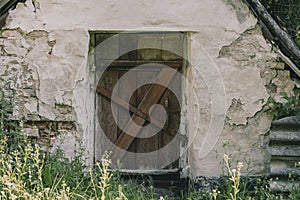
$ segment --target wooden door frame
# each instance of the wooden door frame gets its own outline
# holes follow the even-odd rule
[[[92,91],[94,99],[94,111],[92,123],[93,123],[93,132],[89,138],[93,138],[93,141],[89,143],[94,146],[90,148],[92,150],[91,154],[93,158],[93,163],[95,163],[95,156],[98,150],[96,148],[96,140],[97,130],[99,130],[98,126],[98,118],[96,110],[97,110],[97,97],[96,93],[99,76],[98,76],[95,63],[94,51],[93,51],[95,43],[95,39],[94,35],[98,33],[112,33],[117,34],[123,31],[89,31],[90,35],[89,56],[88,61],[89,65],[89,78],[94,79],[90,81]],[[189,132],[188,128],[187,115],[187,105],[182,104],[181,112],[180,116],[181,116],[180,124],[181,123],[180,127],[179,134],[181,134],[180,139],[179,161],[179,165],[180,173],[181,177],[187,177],[189,169],[188,168],[188,154],[187,149]],[[183,57],[186,58],[183,63],[181,69],[182,67],[182,75],[187,78],[189,65],[188,61],[190,56],[190,40],[187,38],[190,38],[190,32],[181,32],[185,35],[183,43]],[[187,97],[185,93],[186,91],[186,85],[183,80],[181,84],[182,90],[182,97],[181,102],[187,102]],[[153,33],[164,32],[168,33],[168,31],[149,31],[149,33]],[[155,172],[151,171],[150,173],[162,173],[163,170],[158,170]],[[140,32],[144,33],[148,31],[134,31],[136,32]],[[102,156],[103,154],[103,150],[100,150]]]

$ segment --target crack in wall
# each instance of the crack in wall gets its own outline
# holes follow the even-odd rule
[[[55,38],[49,38],[49,33],[43,30],[36,30],[26,33],[19,29],[6,29],[1,31],[1,39],[3,39],[3,44],[0,48],[5,50],[1,52],[2,55],[3,63],[6,63],[4,72],[6,75],[5,79],[11,81],[17,91],[16,102],[24,106],[26,104],[28,110],[20,111],[22,110],[16,110],[15,116],[17,116],[23,112],[24,117],[29,119],[35,115],[34,119],[48,119],[41,115],[41,106],[43,107],[49,104],[48,100],[41,97],[45,96],[45,91],[41,91],[41,88],[44,87],[41,78],[45,79],[49,79],[47,74],[49,73],[45,66],[49,59],[51,60],[56,59],[57,56],[49,54],[55,47],[57,42]],[[68,108],[71,100],[67,100],[73,95],[69,95],[64,97],[62,102],[53,102],[53,110],[57,115],[65,116],[68,112],[71,115],[75,113]],[[54,103],[58,103],[60,105],[64,105],[63,101],[66,101],[65,107],[57,107]],[[44,51],[48,53],[49,57],[45,56],[41,57],[37,55],[41,55]],[[65,117],[56,116],[55,119],[62,119]],[[72,86],[69,91],[74,90],[75,86]],[[37,100],[36,108],[32,107]],[[17,68],[14,72],[13,64]],[[23,102],[18,102],[21,100],[17,97],[21,97]],[[68,90],[64,90],[65,95]],[[42,62],[38,60],[46,60]],[[66,110],[62,109],[66,107]]]
[[[20,59],[29,64],[32,71],[25,72],[32,74],[33,78],[27,80],[31,83],[34,82],[36,94],[38,101],[37,105],[38,115],[33,115],[28,108],[27,118],[36,121],[40,120],[57,121],[76,121],[76,132],[87,133],[92,129],[87,125],[92,120],[83,118],[92,112],[91,108],[86,105],[89,101],[87,95],[84,91],[90,89],[88,84],[85,85],[86,73],[83,69],[77,70],[82,61],[85,61],[87,53],[85,49],[88,42],[83,33],[75,34],[79,32],[70,26],[65,27],[61,31],[57,26],[52,24],[54,31],[48,31],[39,30],[21,33],[21,40],[26,42],[19,47],[27,49],[23,56],[22,52],[13,54],[16,58]],[[255,103],[261,98],[267,99],[273,91],[279,92],[280,87],[276,84],[280,82],[286,83],[280,78],[279,71],[272,69],[272,64],[278,62],[270,51],[264,40],[258,27],[252,27],[252,23],[247,22],[250,28],[245,31],[235,40],[228,45],[221,48],[217,60],[227,85],[228,99],[229,104],[228,109],[228,113],[238,113],[238,117],[242,116],[242,119],[236,123],[228,118],[225,122],[224,132],[221,140],[227,137],[232,139],[236,148],[241,139],[242,149],[243,156],[251,155],[246,151],[250,151],[254,154],[259,155],[254,164],[257,164],[257,170],[262,170],[261,164],[265,158],[259,157],[265,149],[265,138],[270,120],[268,113],[265,113],[263,104]],[[214,32],[217,26],[212,27],[212,38],[215,35],[224,34],[224,30],[228,32],[237,33],[241,30],[240,26],[244,26],[237,23],[227,29],[220,27],[221,31]],[[232,34],[218,44],[228,44],[232,37],[236,38],[236,34]],[[38,27],[47,28],[36,24],[32,25],[27,24],[23,26],[29,29]],[[35,15],[40,8],[37,5],[33,5]],[[241,22],[248,17],[245,14],[245,18],[237,16],[237,20]],[[53,23],[46,18],[53,15],[45,16],[45,22]],[[262,81],[259,85],[249,85],[249,84]],[[233,0],[229,0],[225,2],[235,5]],[[21,8],[20,12],[25,10],[28,14],[27,8]],[[217,46],[209,44],[205,46],[212,47]],[[199,160],[194,160],[197,166]],[[33,13],[32,16],[27,17],[33,20]],[[217,56],[219,48],[215,51]],[[65,118],[66,112],[69,117]],[[86,30],[88,25],[84,24]],[[207,124],[203,124],[200,126],[207,126]],[[19,16],[16,12],[14,16]],[[81,26],[80,22],[75,21]],[[195,80],[199,77],[193,77]],[[232,21],[236,21],[235,17]],[[271,70],[263,70],[267,68]],[[30,6],[30,13],[32,9]]]
[[[228,45],[224,46],[220,49],[218,58],[220,63],[230,63],[226,70],[221,72],[225,75],[225,89],[226,87],[226,81],[238,79],[242,81],[229,81],[227,92],[227,99],[230,103],[227,110],[227,114],[223,131],[219,140],[220,142],[230,140],[232,147],[228,148],[228,153],[230,152],[238,159],[246,158],[250,155],[257,155],[256,159],[253,159],[249,166],[252,174],[261,174],[262,172],[269,173],[270,155],[267,150],[269,139],[269,133],[273,116],[266,103],[269,98],[276,98],[280,99],[280,94],[283,90],[291,95],[295,84],[290,75],[289,71],[285,68],[283,63],[279,60],[277,55],[272,50],[272,45],[267,43],[262,35],[260,27],[258,25],[248,29],[244,32],[235,40]],[[216,147],[216,151],[220,152],[224,151],[219,143]],[[251,83],[260,81],[259,86]],[[233,76],[227,71],[231,71],[236,75]],[[248,76],[254,77],[249,80]],[[254,91],[265,91],[263,92],[253,92]],[[252,109],[254,105],[257,109]],[[251,108],[247,105],[253,105]],[[242,86],[235,86],[239,84]]]

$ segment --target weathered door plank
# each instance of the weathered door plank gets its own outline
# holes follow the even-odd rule
[[[168,132],[168,129],[158,120],[154,118],[150,119],[149,115],[143,112],[132,105],[128,103],[116,95],[112,96],[112,93],[108,90],[103,87],[99,86],[98,86],[96,91],[113,102],[123,107],[124,108],[129,108],[129,111],[144,119],[144,120],[152,123],[158,127],[159,128],[167,132]],[[176,133],[177,132],[173,129],[169,131],[171,135],[175,135]],[[169,94],[171,93],[166,93]]]
[[[113,105],[113,111],[111,108],[111,101],[108,99],[101,96],[98,99],[98,103],[97,114],[99,118],[99,126],[100,124],[102,130],[106,135],[106,136],[111,142],[115,142],[117,139],[117,126],[114,120],[113,121],[112,111],[117,113],[117,107]],[[105,71],[103,75],[104,75],[102,79],[99,82],[99,87],[104,87],[108,90],[112,90],[115,86],[115,85],[118,80],[117,71]],[[95,159],[100,161],[101,157],[101,156],[104,152],[101,150],[106,150],[110,148],[109,144],[104,142],[102,134],[96,134],[95,142]]]
[[[134,105],[136,106],[138,102],[137,101],[137,97],[133,93],[133,95],[129,92],[127,91],[133,91],[136,87],[136,85],[137,75],[135,71],[130,70],[128,71],[119,71],[119,75],[118,79],[120,80],[120,78],[124,75],[126,75],[126,78],[121,81],[123,82],[118,82],[118,93],[117,95],[122,99],[129,99],[129,104]],[[118,131],[118,138],[122,133],[122,129],[125,129],[122,126],[127,124],[128,118],[124,116],[129,115],[129,113],[128,109],[126,109],[120,106],[118,106],[118,122],[119,126]],[[126,159],[123,160],[122,165],[131,168],[136,168],[135,164],[136,162],[136,157],[134,156],[126,156]],[[133,142],[129,145],[126,153],[131,152],[136,152],[136,141],[131,141]]]
[[[167,88],[161,85],[168,85],[172,79],[175,74],[176,70],[171,70],[167,68],[163,68],[159,73],[156,81],[152,81],[157,84],[152,84],[149,90],[142,100],[138,107],[138,109],[145,113],[149,110],[152,105],[157,103],[163,94],[166,89]],[[142,127],[145,122],[146,121],[142,118],[134,114],[132,117],[132,120],[128,122],[125,128],[125,131],[122,132],[117,140],[113,146],[111,150],[112,151],[112,155],[111,156],[112,160],[116,160],[117,158],[122,159],[125,153],[126,152],[119,149],[120,148],[124,150],[127,150],[135,138],[138,134],[140,130],[140,128],[135,127],[135,123],[137,126]],[[130,133],[130,135],[126,134],[126,132]]]
[[[157,164],[158,154],[158,148],[159,140],[158,136],[161,129],[162,128],[158,128],[152,124],[149,124],[145,123],[144,129],[141,129],[137,135],[142,136],[146,137],[144,138],[139,137],[134,140],[137,142],[137,153],[141,155],[141,153],[148,153],[152,152],[151,154],[147,154],[147,156],[138,156],[139,159],[136,160],[138,168],[139,169],[157,169],[158,163]],[[139,72],[138,81],[137,79],[138,84],[143,83],[144,79],[147,80],[152,77],[156,77],[158,73],[159,72],[153,71],[146,71],[148,72],[142,71],[144,72]],[[142,102],[143,99],[149,90],[151,86],[149,83],[148,85],[144,85],[141,87],[137,89],[137,98],[138,102]],[[160,115],[155,115],[156,118],[159,119]],[[153,118],[154,116],[154,112],[152,111],[151,113]],[[155,135],[149,135],[154,133],[157,132]],[[149,109],[147,113],[150,113]]]

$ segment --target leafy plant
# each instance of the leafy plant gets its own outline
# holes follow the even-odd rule
[[[297,45],[300,47],[300,25],[297,26],[296,40]]]
[[[12,97],[0,90],[0,199],[29,199],[38,200],[43,199],[47,200],[56,199],[97,199],[106,200],[117,199],[121,200],[132,199],[137,199],[141,200],[146,199],[154,199],[154,191],[146,186],[132,182],[124,182],[117,173],[113,173],[109,171],[109,166],[110,162],[108,157],[104,157],[101,162],[97,164],[95,168],[90,169],[84,164],[84,160],[81,154],[71,159],[66,158],[62,150],[58,149],[53,153],[42,151],[39,145],[35,143],[28,138],[23,130],[23,121],[12,120],[11,118],[13,108]]]
[[[229,164],[229,159],[228,155],[224,155],[224,160],[226,167],[228,171],[229,176],[229,180],[232,182],[231,187],[233,191],[230,194],[230,196],[232,200],[236,200],[237,199],[237,195],[240,190],[239,188],[241,175],[241,168],[243,167],[243,163],[241,162],[238,163],[237,168],[238,169],[231,169],[230,165]],[[215,200],[216,198],[216,192],[215,194]]]
[[[289,96],[284,92],[281,93],[281,98],[285,101],[276,101],[274,98],[270,97],[266,103],[267,107],[267,110],[271,111],[274,120],[289,116],[293,116],[300,115],[300,91],[299,89],[295,89],[294,91],[294,95],[293,96]],[[260,100],[262,101],[263,104],[264,102],[264,100]]]
[[[139,184],[134,180],[124,181],[118,172],[112,172],[110,169],[110,163],[109,156],[105,154],[100,163],[96,164],[94,168],[90,168],[84,164],[83,156],[80,154],[71,159],[66,158],[62,150],[58,149],[53,153],[45,152],[25,135],[23,129],[23,121],[11,120],[13,106],[11,97],[7,97],[0,90],[0,199],[44,200],[59,199],[84,199],[119,200],[175,200],[179,199],[194,200],[212,200],[262,199],[285,199],[287,198],[296,200],[300,198],[300,187],[295,185],[289,193],[277,193],[271,190],[269,186],[270,180],[265,178],[257,179],[254,185],[249,182],[247,178],[243,178],[241,172],[242,164],[238,163],[237,168],[233,170],[228,156],[224,156],[224,162],[226,167],[227,175],[223,177],[222,184],[209,191],[198,191],[196,187],[191,186],[188,193],[182,193],[182,197],[156,197],[151,181],[147,181],[146,178],[144,183]],[[292,112],[296,113],[299,103],[299,93],[296,92],[294,97],[289,97],[285,94],[281,94],[285,102],[282,104],[269,99],[268,105],[277,116],[283,116]],[[300,176],[290,175],[291,181],[299,180]],[[298,167],[300,163],[296,163]]]

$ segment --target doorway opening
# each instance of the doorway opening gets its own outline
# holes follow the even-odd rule
[[[136,32],[122,33],[93,32],[91,37],[94,48],[94,63],[96,70],[96,99],[95,118],[94,157],[96,162],[100,160],[105,151],[111,152],[112,161],[125,173],[131,174],[142,173],[153,175],[171,173],[179,174],[182,164],[180,160],[182,140],[181,130],[185,130],[181,127],[184,116],[182,114],[184,84],[182,78],[187,64],[184,58],[186,51],[186,34],[179,32]]]

